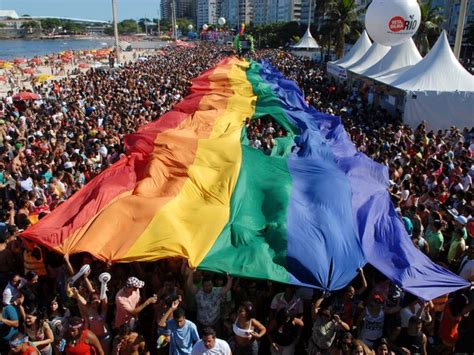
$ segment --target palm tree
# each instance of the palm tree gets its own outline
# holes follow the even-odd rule
[[[359,23],[358,16],[359,11],[354,0],[334,0],[329,5],[329,14],[330,20],[334,29],[335,39],[336,43],[335,50],[337,59],[338,58],[342,57],[344,53],[345,40],[345,36],[356,28],[361,27],[356,25],[358,21]]]
[[[421,14],[420,25],[418,30],[415,36],[415,42],[419,49],[421,54],[424,55],[430,50],[430,41],[438,36],[441,31],[441,25],[445,19],[440,14],[442,7],[434,7],[432,4],[432,0],[418,0],[420,6]]]
[[[312,10],[312,14],[309,15],[312,16],[316,15],[316,19],[315,23],[318,30],[319,31],[323,25],[324,23],[325,17],[327,16],[328,12],[329,4],[333,1],[331,0],[315,0],[314,10],[313,8]]]

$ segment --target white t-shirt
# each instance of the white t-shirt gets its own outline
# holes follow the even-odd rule
[[[204,345],[203,341],[199,340],[194,346],[192,350],[192,355],[230,355],[231,353],[230,347],[226,341],[216,338],[216,342],[214,347],[211,349],[207,349]]]
[[[303,314],[303,303],[301,299],[295,295],[293,297],[288,303],[284,297],[284,293],[283,292],[275,295],[271,303],[270,309],[275,310],[277,313],[280,309],[285,308],[293,315]]]
[[[474,259],[470,261],[466,255],[462,260],[460,264],[460,269],[459,276],[463,278],[468,281],[474,281]]]
[[[17,288],[16,288],[8,282],[8,283],[3,292],[2,297],[3,303],[4,305],[11,304],[13,298],[17,298],[20,292],[19,292]],[[20,283],[19,288],[21,288],[26,284],[26,280],[22,278]]]

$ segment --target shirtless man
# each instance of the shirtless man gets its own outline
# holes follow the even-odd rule
[[[132,332],[127,324],[123,324],[119,329],[119,334],[114,338],[113,345],[113,355],[148,355],[150,354],[146,347],[145,341],[143,337],[136,332]]]

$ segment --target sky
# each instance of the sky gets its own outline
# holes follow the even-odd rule
[[[15,10],[19,16],[26,14],[33,16],[56,16],[88,19],[101,20],[112,20],[112,0],[0,0],[0,10]],[[145,14],[149,18],[156,18],[158,14],[159,0],[116,0],[117,4],[117,15],[119,20],[132,18],[137,19],[145,17]]]

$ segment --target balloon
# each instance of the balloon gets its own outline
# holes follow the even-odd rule
[[[208,25],[207,24],[203,24],[202,28],[203,30],[207,30],[208,29]]]
[[[394,46],[403,43],[414,35],[418,29],[421,21],[421,12],[417,0],[374,0],[367,9],[365,17],[365,25],[368,33],[374,41],[386,46]]]
[[[226,22],[225,18],[224,17],[220,17],[218,20],[218,24],[221,26],[224,26]]]
[[[191,30],[193,29],[193,25],[191,24],[188,26],[188,30],[192,31]]]

